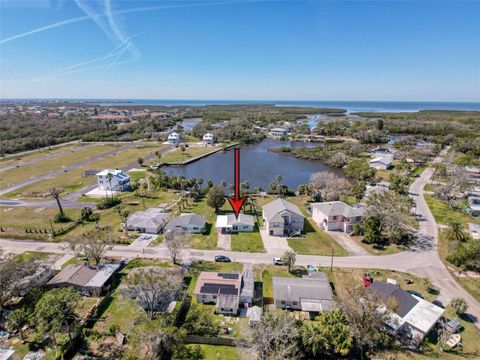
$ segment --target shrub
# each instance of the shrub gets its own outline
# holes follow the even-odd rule
[[[108,209],[116,206],[120,204],[121,204],[121,199],[117,198],[118,197],[115,197],[111,198],[106,198],[98,201],[97,204],[97,208],[101,210],[106,209]]]
[[[53,218],[54,223],[65,223],[73,221],[66,215],[63,213],[59,212],[55,214]]]

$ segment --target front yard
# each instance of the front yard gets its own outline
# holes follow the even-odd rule
[[[242,232],[231,235],[231,246],[233,251],[248,252],[256,252],[258,253],[265,252],[265,248],[264,248],[262,239],[257,227],[255,227],[255,232]]]

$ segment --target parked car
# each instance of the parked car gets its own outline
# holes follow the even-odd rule
[[[273,264],[276,265],[284,265],[284,264],[281,258],[277,257],[273,258]]]
[[[215,256],[215,262],[227,262],[225,263],[231,262],[231,259],[229,257],[221,255],[217,255],[219,256]]]
[[[317,272],[317,270],[316,266],[312,265],[307,265],[307,271],[310,272]]]

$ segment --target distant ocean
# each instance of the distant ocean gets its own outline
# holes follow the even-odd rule
[[[348,113],[357,112],[414,112],[422,110],[441,110],[480,111],[480,102],[423,102],[401,101],[306,101],[252,100],[164,100],[160,99],[156,100],[152,99],[60,99],[60,101],[83,102],[98,104],[102,106],[129,105],[146,105],[169,106],[190,106],[223,105],[270,104],[278,106],[297,106],[325,108],[336,108],[345,109]],[[3,101],[54,101],[57,99],[4,99]]]

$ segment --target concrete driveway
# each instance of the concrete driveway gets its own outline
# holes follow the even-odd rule
[[[341,231],[327,231],[328,234],[339,244],[348,251],[349,255],[356,256],[364,256],[371,254],[362,247],[362,246],[357,243],[347,234]]]
[[[269,235],[267,231],[261,229],[260,232],[265,249],[267,253],[282,254],[286,251],[293,251],[288,245],[287,238],[283,237]]]

